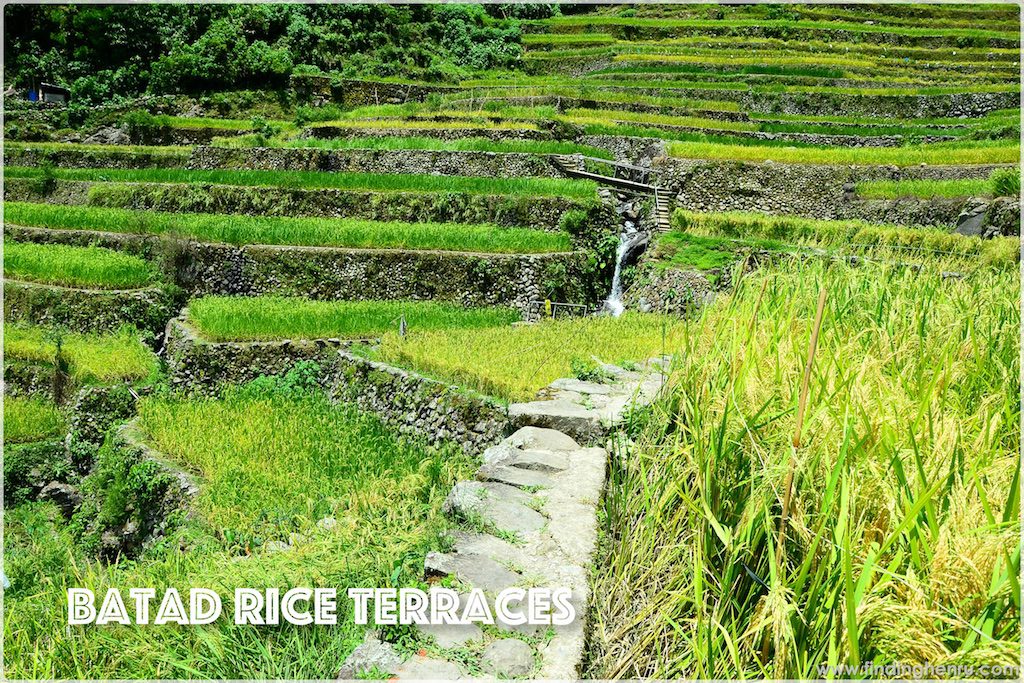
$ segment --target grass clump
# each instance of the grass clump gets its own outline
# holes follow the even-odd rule
[[[511,179],[403,174],[346,173],[303,171],[204,170],[168,169],[54,169],[55,179],[97,182],[168,183],[196,183],[312,189],[330,189],[384,192],[423,192],[427,193],[458,192],[473,194],[527,196],[560,196],[589,199],[596,195],[596,185],[591,181],[542,178],[523,178]],[[42,173],[40,169],[27,167],[9,167],[4,170],[8,178],[38,178]]]
[[[349,601],[339,595],[337,627],[283,625],[270,628],[237,628],[228,617],[201,628],[118,627],[111,629],[66,627],[66,589],[86,586],[101,595],[110,587],[153,586],[160,596],[166,588],[210,587],[228,597],[236,587],[337,587],[342,595],[346,586],[420,586],[425,552],[437,546],[444,520],[440,507],[455,481],[471,477],[475,467],[459,448],[431,449],[400,439],[373,417],[304,390],[302,381],[275,386],[265,381],[218,399],[147,398],[140,402],[139,425],[148,443],[169,459],[194,473],[201,482],[191,517],[172,534],[147,549],[139,560],[105,564],[83,554],[80,544],[52,505],[32,503],[5,510],[5,572],[12,585],[5,592],[5,654],[8,674],[20,678],[93,678],[328,679],[336,675],[339,664],[362,640],[366,627],[354,625]],[[268,541],[294,542],[281,552],[269,552]],[[325,517],[335,520],[332,526],[317,525]]]
[[[653,314],[627,313],[617,319],[609,316],[547,320],[533,325],[472,330],[412,331],[403,338],[392,332],[384,335],[376,355],[381,359],[498,398],[511,401],[529,400],[541,389],[556,379],[573,375],[574,364],[594,362],[594,358],[611,363],[643,361],[673,348],[681,329],[678,319]]]
[[[417,301],[318,301],[295,297],[233,297],[211,296],[194,300],[188,305],[189,320],[203,336],[211,341],[333,338],[365,339],[376,337],[390,330],[397,330],[403,317],[410,331],[424,330],[475,329],[507,326],[519,319],[518,313],[508,308],[467,308],[451,304]]]
[[[3,346],[6,359],[46,365],[52,364],[56,358],[58,341],[64,356],[70,363],[70,374],[73,379],[85,383],[108,383],[120,381],[137,381],[152,377],[158,370],[158,362],[152,351],[143,344],[137,331],[129,326],[108,334],[85,334],[55,331],[44,327],[5,324]]]
[[[53,402],[36,398],[5,396],[3,402],[3,438],[5,443],[12,444],[33,442],[59,436],[66,427],[66,418]]]
[[[917,179],[884,181],[865,181],[857,184],[857,195],[867,199],[895,199],[905,197],[915,197],[925,199],[937,198],[1014,196],[1020,194],[1020,173],[1018,168],[1008,168],[995,170],[988,179],[962,179],[940,180]]]
[[[743,240],[767,240],[837,250],[851,250],[855,252],[887,251],[898,258],[909,254],[944,262],[1010,268],[1018,264],[1020,243],[1018,238],[1004,237],[985,240],[929,228],[912,228],[874,224],[855,220],[819,220],[788,216],[773,216],[750,212],[696,213],[677,209],[671,218],[675,229],[698,235],[724,237]]]
[[[165,234],[193,238],[201,241],[241,245],[250,244],[451,251],[493,253],[543,253],[572,251],[572,243],[569,234],[547,232],[525,228],[509,228],[483,224],[414,223],[304,217],[259,217],[236,215],[171,213],[111,208],[8,202],[4,206],[6,220],[12,224],[60,229],[109,231],[146,234]]]
[[[1019,660],[1020,446],[1020,279],[1015,269],[948,281],[937,270],[807,261],[753,273],[695,319],[685,322],[672,350],[677,354],[664,398],[632,425],[628,450],[614,458],[605,508],[607,557],[595,570],[596,631],[592,675],[596,678],[806,679],[827,675],[822,666],[833,664],[915,665],[972,662],[1016,666]],[[811,366],[805,425],[798,435],[796,414],[819,290],[827,291],[821,332]],[[780,511],[791,457],[798,462],[782,551],[778,552]],[[636,594],[638,586],[663,587]]]
[[[999,140],[962,141],[898,147],[844,148],[839,147],[779,146],[756,144],[726,144],[714,142],[687,141],[673,142],[668,145],[669,154],[676,157],[706,159],[726,159],[759,162],[852,165],[886,165],[907,166],[923,164],[936,165],[1002,163],[1018,163],[1020,158],[1020,142]]]
[[[138,257],[99,247],[80,247],[57,244],[24,243],[4,241],[4,276],[12,279],[76,287],[111,289],[125,289],[142,287],[153,282],[158,275],[152,263]]]
[[[718,237],[701,236],[677,231],[671,231],[661,236],[658,240],[654,257],[661,266],[683,269],[692,269],[704,271],[726,268],[735,262],[739,257],[739,249],[758,249],[775,251],[785,248],[785,244],[770,240],[740,240]]]

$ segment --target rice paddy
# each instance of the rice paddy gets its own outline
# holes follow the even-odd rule
[[[397,331],[402,324],[410,331],[459,329],[468,330],[507,326],[520,318],[517,312],[507,308],[472,308],[432,302],[398,301],[320,301],[291,297],[203,297],[189,302],[189,322],[209,341],[346,338],[351,339],[365,339],[377,337],[389,331]]]
[[[392,332],[384,335],[373,357],[507,401],[531,400],[539,390],[558,378],[572,376],[574,366],[588,366],[598,362],[628,365],[668,353],[675,343],[682,328],[676,318],[651,314],[628,313],[618,318],[609,317],[546,320],[535,325],[510,328],[492,327],[477,330],[411,331],[403,337]]]
[[[422,223],[386,222],[305,217],[265,217],[137,211],[126,209],[5,202],[5,220],[11,224],[69,230],[86,230],[187,237],[214,243],[336,247],[341,248],[433,250],[490,253],[542,253],[571,251],[571,242],[569,234],[520,228],[507,228],[484,224]]]
[[[4,276],[11,279],[74,287],[113,289],[127,289],[143,287],[154,282],[157,276],[155,267],[149,262],[137,257],[108,249],[96,247],[78,247],[55,244],[35,244],[4,241]]]
[[[396,175],[364,173],[332,173],[326,172],[237,170],[233,171],[171,169],[152,169],[58,169],[51,171],[55,179],[108,183],[152,183],[213,184],[315,189],[357,190],[379,192],[462,192],[472,194],[526,196],[561,196],[585,199],[593,198],[597,188],[591,181],[538,178],[498,179],[458,176],[441,177],[426,175]],[[4,172],[8,178],[40,178],[43,173],[42,169],[27,167],[7,167]]]
[[[53,402],[38,398],[11,397],[6,395],[3,402],[3,439],[5,444],[14,444],[34,442],[54,438],[59,438],[66,425],[66,418]]]
[[[904,197],[917,197],[922,199],[968,197],[992,197],[1020,195],[1020,175],[1018,169],[1006,169],[994,173],[987,179],[923,180],[872,181],[858,183],[856,189],[859,196],[868,199],[896,199]]]
[[[608,553],[596,576],[598,654],[593,674],[611,677],[814,678],[828,665],[866,661],[1016,663],[1019,649],[1019,406],[1019,276],[1014,270],[944,282],[936,270],[916,272],[884,266],[861,269],[814,260],[747,276],[730,296],[712,306],[678,332],[670,393],[652,413],[637,423],[628,456],[617,461],[606,506]],[[819,290],[827,297],[804,410],[801,383]],[[791,499],[784,481],[794,470]]]
[[[27,326],[4,323],[3,351],[6,359],[47,366],[53,365],[57,359],[58,345],[62,356],[69,364],[69,373],[74,380],[84,383],[108,383],[124,381],[135,382],[154,378],[158,370],[158,362],[153,352],[144,345],[135,330],[127,328],[108,334],[86,334],[50,329],[38,326]]]
[[[898,166],[960,164],[1019,163],[1020,146],[1018,141],[996,141],[947,142],[928,145],[909,145],[901,147],[855,148],[833,148],[726,144],[694,141],[668,143],[669,154],[676,157],[702,159],[724,159],[760,162],[849,165],[893,165]]]

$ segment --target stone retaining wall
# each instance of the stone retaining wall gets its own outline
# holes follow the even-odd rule
[[[507,424],[507,411],[502,405],[487,397],[470,394],[458,387],[424,377],[419,374],[367,359],[341,349],[337,354],[337,368],[330,394],[334,399],[354,403],[361,409],[371,413],[403,434],[424,439],[432,445],[455,443],[468,453],[494,443],[501,438]]]
[[[10,201],[45,201],[52,204],[86,205],[185,213],[229,213],[262,216],[305,216],[361,219],[384,221],[483,223],[558,231],[561,218],[569,211],[584,210],[596,216],[603,209],[596,197],[591,201],[557,197],[487,195],[466,193],[392,192],[329,189],[292,189],[276,187],[249,187],[211,184],[111,183],[59,180],[51,193],[43,193],[34,178],[12,178],[5,181],[6,198]]]
[[[7,238],[24,241],[110,248],[157,260],[168,260],[167,254],[174,251],[173,266],[175,283],[191,296],[216,295],[263,295],[296,296],[325,300],[431,300],[452,302],[467,306],[510,306],[525,313],[533,301],[548,298],[558,301],[585,302],[594,297],[592,278],[587,272],[587,255],[583,252],[543,254],[485,254],[416,250],[387,250],[261,245],[236,246],[131,234],[8,226]],[[170,316],[153,319],[158,332]]]
[[[110,148],[101,150],[61,149],[45,149],[5,148],[3,157],[5,166],[38,166],[44,163],[49,163],[58,168],[106,168],[129,169],[154,168],[183,168],[188,164],[189,153],[147,152],[128,151],[111,145]]]
[[[187,322],[187,308],[180,317],[169,321],[165,335],[165,352],[171,388],[190,394],[215,395],[226,385],[244,384],[261,376],[283,376],[300,361],[315,361],[321,368],[320,382],[326,387],[335,370],[337,350],[349,342],[339,339],[234,342],[210,342],[202,338]]]
[[[959,214],[970,202],[969,198],[941,201],[901,200],[880,204],[859,199],[855,193],[855,183],[872,180],[987,178],[998,165],[896,167],[892,166],[838,166],[803,164],[758,163],[672,158],[658,158],[653,165],[661,174],[658,182],[668,189],[678,205],[689,210],[706,212],[725,211],[757,211],[774,214],[790,214],[822,219],[860,218],[888,222],[954,227]],[[1000,214],[1000,220],[1013,222],[1011,210]],[[1013,225],[1006,225],[1007,234],[1014,234]]]
[[[398,174],[425,174],[450,176],[509,177],[565,177],[546,155],[465,151],[409,150],[373,150],[367,149],[333,150],[309,148],[230,148],[200,146],[195,149],[187,164],[190,169],[238,169],[347,172]]]
[[[468,138],[483,138],[494,141],[513,140],[552,140],[554,135],[550,131],[525,128],[450,127],[388,127],[384,124],[380,127],[359,127],[316,125],[308,128],[304,135],[315,138],[325,139],[367,137],[425,137],[442,140],[456,140]]]
[[[163,286],[132,290],[101,290],[79,289],[8,280],[4,279],[4,316],[7,321],[17,320],[35,324],[63,326],[79,332],[104,332],[113,330],[130,323],[141,330],[159,333],[173,314],[175,303],[173,294]]]

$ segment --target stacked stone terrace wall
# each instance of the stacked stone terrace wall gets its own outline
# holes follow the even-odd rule
[[[757,163],[688,159],[660,158],[652,164],[660,173],[658,184],[669,189],[677,205],[689,210],[706,212],[729,211],[755,211],[774,214],[790,214],[819,219],[859,219],[911,225],[930,225],[949,228],[955,227],[962,212],[977,204],[973,198],[926,200],[910,198],[898,200],[862,200],[855,193],[855,183],[874,180],[931,179],[986,179],[999,165],[899,167],[891,166],[838,166],[803,164]],[[1016,234],[1019,230],[1019,210],[1008,207],[992,214],[1001,234]]]

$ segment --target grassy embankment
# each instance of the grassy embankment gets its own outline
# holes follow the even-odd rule
[[[28,443],[59,436],[66,425],[65,417],[52,401],[35,398],[5,396],[3,403],[3,439],[6,444]]]
[[[231,215],[166,213],[110,208],[5,202],[5,221],[11,224],[58,229],[111,231],[129,233],[189,237],[200,241],[241,245],[249,244],[421,250],[440,250],[491,253],[539,253],[572,251],[570,235],[522,228],[508,228],[490,225],[468,224],[385,222],[305,217],[262,217]]]

